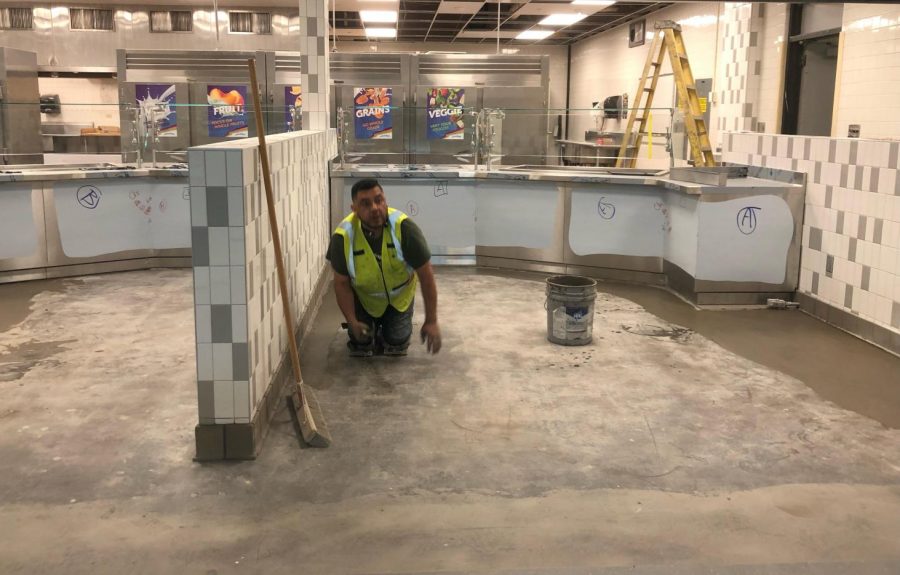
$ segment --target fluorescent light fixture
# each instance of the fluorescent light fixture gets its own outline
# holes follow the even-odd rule
[[[397,34],[397,30],[394,28],[365,28],[366,36],[370,38],[396,38]]]
[[[523,31],[516,36],[516,39],[521,40],[542,40],[552,35],[554,31],[550,30],[542,30],[532,29]]]
[[[502,54],[510,55],[519,53],[519,48],[505,48],[501,50]]]
[[[615,0],[575,0],[571,3],[574,5],[578,5],[599,6],[606,7],[615,4]]]
[[[586,18],[587,15],[582,13],[556,13],[548,16],[539,22],[539,25],[550,26],[568,26]]]
[[[362,22],[385,23],[393,23],[397,22],[398,15],[396,11],[380,10],[362,10],[359,12]]]

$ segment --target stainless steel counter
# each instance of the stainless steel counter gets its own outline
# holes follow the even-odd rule
[[[382,182],[390,204],[408,213],[422,226],[430,242],[436,263],[482,265],[556,273],[569,273],[670,286],[699,304],[759,304],[769,297],[787,297],[797,288],[805,187],[803,174],[751,167],[736,172],[723,168],[721,174],[688,171],[664,172],[607,168],[582,168],[539,166],[515,166],[489,172],[477,172],[466,166],[346,166],[332,170],[332,225],[349,213],[349,189],[360,178],[373,177]]]
[[[20,166],[0,170],[0,282],[6,282],[154,267],[190,267],[191,232],[187,170],[181,167],[136,169],[132,167],[105,164],[72,166]]]

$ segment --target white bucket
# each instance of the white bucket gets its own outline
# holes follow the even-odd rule
[[[596,298],[596,280],[579,276],[555,276],[546,279],[546,300],[548,340],[554,343],[573,346],[589,344],[592,340],[592,332],[594,309],[594,302]]]

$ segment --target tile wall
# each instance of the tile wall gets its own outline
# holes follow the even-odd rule
[[[786,45],[788,17],[787,3],[768,3],[760,5],[763,21],[759,39],[760,74],[756,114],[757,122],[757,131],[768,133],[778,133],[780,129],[780,105],[783,88],[783,74]]]
[[[189,149],[189,156],[199,418],[201,424],[250,423],[286,349],[287,343],[256,140],[246,139]],[[270,137],[268,143],[273,186],[293,315],[296,322],[309,304],[315,285],[326,268],[324,257],[329,235],[328,204],[328,161],[337,154],[334,130],[293,132]]]
[[[723,161],[804,172],[808,175],[801,261],[800,292],[885,329],[874,331],[875,342],[889,348],[889,342],[876,340],[893,335],[900,336],[900,164],[900,142],[854,139],[734,133],[723,137]]]
[[[329,124],[329,113],[328,88],[330,81],[329,67],[328,22],[329,12],[326,0],[299,0],[300,19],[299,26],[301,34],[299,45],[301,56],[301,84],[303,88],[302,126],[310,130],[326,130]]]
[[[839,87],[836,95],[837,113],[832,134],[839,137],[847,136],[849,124],[859,124],[861,138],[900,137],[900,4],[853,4],[845,3],[843,11],[843,50],[839,73]]]
[[[719,67],[716,85],[718,116],[717,126],[719,131],[756,131],[759,119],[759,91],[762,69],[761,56],[762,52],[760,44],[764,27],[763,16],[763,7],[759,4],[726,2],[723,6],[720,25],[721,37],[719,48]]]

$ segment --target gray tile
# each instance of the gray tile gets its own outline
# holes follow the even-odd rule
[[[884,220],[880,218],[875,218],[874,223],[874,229],[873,242],[876,244],[882,244],[883,232]]]
[[[833,186],[827,185],[826,187],[825,200],[825,205],[828,209],[832,207],[833,195]]]
[[[208,226],[229,226],[228,207],[228,191],[226,187],[209,187],[207,190],[207,214]]]
[[[317,37],[317,56],[322,56],[326,53],[325,42],[325,38],[320,36],[321,37]]]
[[[898,168],[898,154],[900,154],[900,142],[894,142],[890,144],[889,161],[888,167],[894,169]]]
[[[305,55],[301,55],[300,60],[300,68],[301,74],[308,74],[308,64],[309,56]]]
[[[821,183],[822,162],[816,160],[813,175],[813,183]]]
[[[790,158],[794,158],[794,140],[796,140],[792,137],[788,137],[787,142],[787,157]],[[796,163],[794,163],[794,166],[796,166]]]
[[[869,188],[868,192],[877,193],[878,189],[880,174],[880,169],[874,166],[871,170]]]
[[[231,307],[232,342],[237,343],[246,343],[248,338],[247,331],[248,331],[247,318],[247,314],[248,306],[244,305],[232,305]]]
[[[804,138],[804,147],[803,160],[810,160],[811,146],[811,138]]]
[[[819,280],[819,275],[817,272],[813,272],[812,277],[812,286],[811,290],[813,294],[818,294]]]
[[[192,227],[191,234],[191,247],[192,263],[193,267],[203,267],[209,265],[209,253],[208,228],[204,227]]]
[[[859,239],[866,240],[867,222],[867,217],[863,215],[859,215],[858,233],[857,236]]]
[[[892,316],[891,323],[892,327],[900,328],[900,302],[895,301],[892,305]]]
[[[308,79],[309,93],[318,93],[318,74],[309,74]]]
[[[853,286],[846,284],[845,290],[844,307],[848,309],[852,308],[853,296]]]
[[[859,142],[857,141],[853,141],[850,143],[849,164],[852,165],[857,165],[858,152],[858,148]]]
[[[858,242],[857,238],[849,238],[848,256],[848,260],[852,262],[856,262],[857,248],[857,242]]]
[[[742,113],[744,117],[750,117],[752,114],[752,103],[744,103],[742,107]]]
[[[822,230],[811,226],[809,234],[809,246],[812,250],[821,251],[822,239]]]
[[[212,332],[211,309],[211,305],[195,305],[195,335],[197,343],[212,343]]]
[[[758,155],[762,155],[763,151],[763,141],[764,137],[760,136],[758,137],[757,138],[757,150],[756,154]]]
[[[750,32],[749,46],[752,47],[756,47],[758,44],[758,32]]]
[[[213,379],[217,381],[229,381],[233,380],[233,372],[232,343],[212,343],[213,357]]]
[[[867,266],[862,266],[861,283],[860,288],[866,291],[869,291],[869,287],[871,274],[871,267]]]
[[[233,378],[238,381],[249,380],[249,349],[247,343],[232,343],[233,374]]]
[[[212,343],[232,343],[232,314],[230,305],[211,305]]]
[[[829,147],[828,162],[833,163],[835,162],[836,154],[836,140],[831,139],[829,143]]]
[[[859,190],[863,190],[863,185],[864,167],[860,166],[856,166],[855,168],[854,189]]]
[[[847,189],[848,181],[849,166],[845,164],[841,165],[840,176],[840,186]]]
[[[826,255],[826,277],[832,277],[834,265],[834,255]]]
[[[207,419],[214,419],[214,388],[213,381],[205,380],[197,381],[198,393],[198,414],[200,418]]]
[[[843,231],[845,219],[845,211],[837,211],[836,228],[836,234],[843,234]]]
[[[316,37],[317,33],[318,19],[314,17],[308,17],[307,20],[307,37]]]

